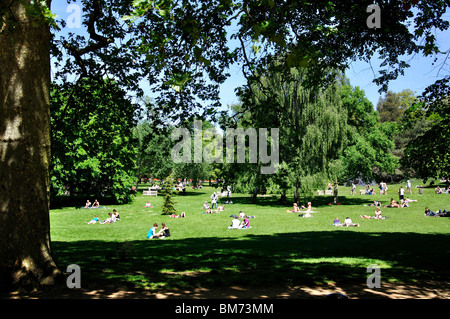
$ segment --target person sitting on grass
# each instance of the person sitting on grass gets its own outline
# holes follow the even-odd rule
[[[400,207],[398,203],[392,198],[391,197],[390,204],[386,206],[383,207],[391,207],[389,208],[398,207],[396,208]]]
[[[228,229],[239,229],[241,228],[241,224],[237,216],[232,220],[232,222],[231,226],[228,226]]]
[[[152,204],[148,201],[145,205],[144,208],[152,208],[154,207],[150,205]]]
[[[296,213],[300,212],[300,210],[296,202],[295,204],[294,202],[292,210],[288,210],[285,212],[291,212]]]
[[[113,213],[111,214],[115,214],[114,215],[116,219],[116,220],[120,220],[120,216],[118,212],[117,213],[116,209],[113,209]]]
[[[166,237],[170,237],[170,231],[166,224],[163,221],[162,224],[160,231],[154,235],[153,234],[153,238],[161,238],[161,239]]]
[[[99,223],[102,224],[106,224],[115,223],[116,221],[116,214],[114,213],[110,213],[107,215],[111,216],[104,221]]]
[[[148,238],[146,239],[150,239],[154,238],[155,235],[158,227],[158,224],[156,223],[154,223],[152,228],[148,231],[148,233],[146,237]]]
[[[244,219],[241,224],[241,228],[244,229],[251,228],[251,226],[249,224],[249,220],[247,216],[245,216]]]
[[[408,209],[409,205],[409,202],[403,199],[401,199],[400,206],[401,207],[407,207]]]
[[[203,209],[205,209],[205,210],[209,208],[209,206],[206,200],[203,205]]]
[[[96,198],[93,204],[92,203],[92,208],[99,208],[99,203],[97,199]]]
[[[100,223],[98,216],[99,215],[95,215],[93,219],[86,224],[96,224],[97,222]]]
[[[339,218],[336,217],[333,223],[334,226],[342,226],[341,222],[340,222]]]
[[[84,208],[91,208],[92,203],[91,203],[88,199]]]

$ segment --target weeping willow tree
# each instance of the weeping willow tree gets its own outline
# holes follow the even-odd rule
[[[300,202],[300,197],[309,197],[312,193],[312,189],[323,185],[325,176],[329,176],[328,170],[333,167],[332,162],[338,160],[346,144],[347,112],[342,106],[339,92],[340,88],[340,74],[331,72],[330,75],[334,76],[335,81],[323,87],[313,87],[306,85],[308,81],[307,68],[292,68],[289,75],[279,73],[275,71],[270,71],[252,82],[246,89],[241,91],[241,96],[245,110],[253,115],[247,118],[254,127],[279,127],[280,137],[279,145],[280,149],[279,169],[271,177],[271,184],[276,185],[284,202],[287,192],[294,192],[294,202]]]

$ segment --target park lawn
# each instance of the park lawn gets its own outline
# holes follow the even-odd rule
[[[63,271],[70,264],[80,265],[83,287],[95,286],[122,287],[128,289],[143,288],[155,291],[169,289],[189,289],[197,287],[217,287],[234,285],[255,286],[280,285],[285,286],[330,283],[365,283],[368,276],[367,266],[379,265],[383,282],[397,282],[448,281],[450,218],[425,217],[423,212],[426,206],[433,210],[450,208],[450,194],[434,194],[434,188],[425,188],[423,194],[418,194],[416,187],[408,197],[419,200],[407,208],[382,208],[383,215],[390,218],[385,220],[374,220],[362,219],[360,215],[374,215],[375,208],[364,206],[378,200],[387,205],[391,197],[398,200],[397,190],[400,185],[389,185],[389,195],[350,195],[350,187],[339,187],[340,205],[331,205],[332,196],[315,196],[312,202],[314,212],[312,218],[299,218],[298,214],[285,212],[293,206],[279,204],[277,198],[259,197],[256,204],[252,203],[249,195],[232,193],[233,204],[225,204],[225,211],[218,214],[203,214],[202,205],[216,189],[208,187],[198,190],[187,190],[186,194],[174,196],[178,213],[185,211],[187,218],[173,218],[161,215],[162,197],[143,197],[139,191],[133,203],[125,205],[106,205],[106,209],[83,209],[79,207],[67,207],[51,210],[51,238],[56,261]],[[167,222],[172,234],[170,238],[147,240],[146,235],[151,225],[155,223]],[[250,219],[251,229],[233,230],[227,228],[231,223],[231,215],[240,211],[255,217]],[[97,213],[102,220],[115,208],[120,214],[121,220],[114,224],[91,225],[85,224]],[[348,216],[361,227],[332,227],[335,216],[342,221]],[[154,208],[143,208],[148,199]],[[221,198],[220,203],[225,202],[226,198]]]

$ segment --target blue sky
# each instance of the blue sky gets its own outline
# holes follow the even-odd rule
[[[410,63],[411,67],[405,71],[405,75],[400,77],[389,84],[389,89],[395,92],[399,92],[405,89],[409,89],[413,91],[418,95],[422,93],[425,88],[443,76],[449,74],[450,68],[449,66],[440,67],[446,55],[442,55],[436,64],[432,65],[434,57],[427,58],[422,56],[406,57],[406,60]],[[380,62],[375,58],[371,61],[371,65],[365,62],[353,62],[350,66],[346,73],[352,86],[357,86],[364,90],[368,99],[372,102],[375,108],[379,99],[382,95],[378,92],[379,88],[372,82],[375,76],[372,71],[377,69]],[[239,66],[234,66],[229,72],[231,76],[221,87],[221,101],[224,107],[238,102],[234,89],[246,83]],[[58,19],[62,19],[67,20],[74,11],[67,12],[68,5],[66,1],[53,1],[52,7],[52,11],[58,15]],[[450,31],[438,33],[436,36],[439,42],[441,49],[448,52],[450,44]],[[71,29],[70,31],[75,33],[84,32],[84,29]],[[445,16],[450,21],[450,14],[448,11]]]

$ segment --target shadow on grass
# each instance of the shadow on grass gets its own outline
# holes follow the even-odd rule
[[[248,235],[236,238],[203,238],[177,239],[172,236],[170,239],[127,242],[123,243],[94,241],[60,242],[53,242],[54,254],[58,264],[63,270],[70,264],[77,264],[81,267],[83,287],[91,289],[108,288],[122,290],[147,289],[155,293],[162,291],[190,290],[198,288],[205,289],[200,298],[208,298],[208,289],[233,286],[256,287],[313,285],[334,282],[338,284],[358,284],[365,285],[368,276],[367,267],[380,261],[386,264],[380,265],[382,281],[412,282],[433,280],[448,282],[449,278],[448,260],[450,256],[448,246],[449,235],[440,234],[392,233],[369,233],[355,232],[350,229],[341,229],[336,231],[322,232],[304,232],[269,235]]]

